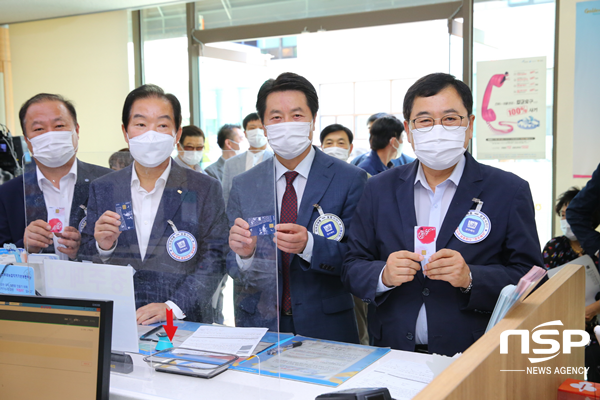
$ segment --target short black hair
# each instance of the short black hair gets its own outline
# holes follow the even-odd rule
[[[377,113],[370,116],[367,121],[367,125],[370,123],[372,123],[378,119],[383,117],[386,116],[390,115],[390,114],[383,112],[379,112],[381,113]]]
[[[25,117],[29,107],[35,103],[39,103],[45,101],[57,101],[62,103],[66,107],[72,118],[74,123],[75,128],[77,125],[77,117],[75,108],[72,102],[66,99],[62,96],[58,94],[40,93],[27,100],[21,107],[19,113],[19,117],[20,123],[24,136],[26,136],[25,121]]]
[[[396,117],[389,115],[377,119],[373,124],[370,130],[370,141],[371,149],[376,151],[384,148],[388,146],[390,139],[394,137],[399,139],[404,129],[403,124]]]
[[[406,121],[410,121],[410,116],[414,103],[415,97],[429,97],[434,96],[447,87],[452,86],[460,96],[469,116],[472,115],[473,105],[473,99],[471,90],[465,83],[457,79],[452,75],[444,73],[432,73],[421,78],[414,83],[408,90],[405,96],[403,106],[403,114]]]
[[[577,187],[573,186],[566,191],[560,194],[558,198],[554,209],[557,215],[561,218],[561,210],[564,205],[568,205],[577,195],[581,190]],[[600,204],[592,213],[590,217],[590,223],[592,228],[595,229],[600,223]]]
[[[259,122],[260,120],[260,118],[257,113],[249,113],[244,119],[242,124],[243,126],[243,130],[246,131],[247,126],[250,122],[258,120]]]
[[[326,136],[334,132],[340,131],[344,131],[347,134],[350,145],[353,141],[353,134],[350,129],[340,124],[333,124],[326,127],[321,131],[320,136],[320,141],[322,145],[324,141],[326,137]]]
[[[190,137],[201,137],[205,140],[205,135],[203,131],[198,127],[193,125],[189,125],[182,128],[182,134],[180,138],[179,143],[183,145],[185,138],[189,136]]]
[[[241,129],[240,125],[230,124],[224,124],[220,129],[217,136],[217,140],[218,146],[222,149],[224,149],[225,145],[225,140],[227,139],[232,140],[233,133],[233,129],[238,128],[236,129]]]
[[[279,75],[275,80],[271,79],[264,82],[259,91],[257,97],[256,108],[262,122],[264,120],[264,116],[266,109],[266,100],[269,94],[276,92],[289,91],[299,91],[305,94],[307,104],[314,118],[318,111],[319,106],[317,93],[313,85],[304,77],[294,73],[287,72]]]
[[[145,84],[131,91],[126,98],[123,108],[122,117],[122,123],[126,130],[131,117],[131,109],[135,101],[152,97],[167,100],[172,106],[174,118],[175,130],[178,131],[181,125],[182,119],[180,102],[173,94],[165,93],[163,89],[156,85],[150,84]]]
[[[112,154],[109,158],[109,167],[114,170],[119,170],[124,168],[130,165],[134,161],[128,148],[124,148]],[[115,167],[119,169],[115,169]]]

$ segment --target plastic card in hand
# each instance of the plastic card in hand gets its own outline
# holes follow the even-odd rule
[[[55,233],[59,233],[63,232],[64,228],[66,225],[66,213],[64,207],[53,207],[49,206],[48,209],[48,223],[50,227],[51,232]]]
[[[437,232],[436,227],[420,226],[414,226],[414,252],[424,257],[423,262],[422,260],[421,265],[427,264],[429,257],[435,253],[436,249],[436,240]]]
[[[257,217],[253,217],[248,219],[248,223],[250,227],[251,236],[268,235],[275,233],[275,215],[269,215],[267,216]]]
[[[120,217],[121,224],[119,228],[120,231],[125,231],[135,229],[135,224],[131,202],[126,202],[122,203],[117,203],[115,207],[117,213]]]
[[[183,348],[171,348],[143,358],[145,362],[157,371],[204,378],[211,378],[219,374],[228,369],[231,364],[235,362],[238,358],[237,356],[230,354]]]
[[[35,289],[34,272],[33,268],[25,266],[5,265],[0,265],[0,293],[4,294],[23,295],[35,295]]]

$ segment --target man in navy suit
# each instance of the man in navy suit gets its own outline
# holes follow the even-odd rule
[[[426,76],[418,80],[407,92],[404,103],[405,129],[419,161],[392,169],[370,179],[358,206],[349,234],[349,250],[344,263],[342,281],[351,292],[376,306],[376,312],[369,316],[370,331],[377,346],[389,346],[395,349],[452,355],[465,350],[483,334],[502,288],[509,284],[515,284],[534,265],[543,266],[534,216],[534,207],[528,183],[513,174],[478,163],[465,150],[472,136],[472,96],[469,88],[451,75],[438,73]],[[415,246],[415,236],[423,241]]]
[[[234,299],[237,326],[264,326],[271,329],[324,339],[358,343],[358,337],[353,298],[340,281],[342,262],[347,249],[345,230],[350,227],[356,206],[367,179],[365,172],[342,161],[326,155],[311,145],[318,105],[317,94],[312,84],[303,77],[292,73],[283,73],[277,79],[265,81],[258,94],[257,111],[266,129],[270,146],[276,155],[234,178],[227,211],[231,227],[229,241],[231,251],[227,260],[228,271],[235,282]],[[253,236],[248,222],[264,216],[272,216],[277,222],[274,234]]]
[[[587,254],[593,254],[597,256],[600,249],[600,233],[595,230],[595,228],[591,222],[593,213],[600,207],[600,163],[592,176],[585,186],[573,199],[568,206],[566,213],[567,220],[580,243]]]
[[[88,211],[88,223],[83,233],[83,242],[87,256],[95,260],[120,265],[131,265],[136,271],[134,279],[138,324],[148,324],[165,320],[167,308],[172,310],[176,318],[211,323],[214,318],[211,301],[218,284],[224,275],[224,250],[227,234],[227,223],[220,184],[214,179],[178,165],[171,159],[170,155],[181,134],[181,107],[176,97],[153,85],[144,85],[130,92],[125,102],[123,113],[123,132],[135,163],[91,184]]]
[[[82,162],[76,158],[79,135],[79,129],[75,108],[71,102],[56,94],[41,93],[27,100],[20,109],[19,116],[22,130],[28,147],[37,163],[27,165],[25,173],[0,186],[0,246],[10,242],[26,249],[31,253],[54,253],[63,259],[77,259],[81,236],[80,232],[85,222],[85,209],[88,199],[89,186],[91,181],[110,172],[110,169]],[[64,208],[63,231],[52,233],[48,216],[51,209]]]

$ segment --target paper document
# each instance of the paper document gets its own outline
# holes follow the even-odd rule
[[[404,400],[411,399],[417,395],[433,378],[433,373],[427,365],[413,362],[398,360],[389,360],[377,366],[375,370],[360,375],[351,380],[348,386],[360,388],[367,387],[387,387],[392,397],[397,400]]]
[[[240,328],[213,326],[200,326],[196,331],[181,344],[181,347],[185,348],[218,352],[230,354],[234,354],[240,357],[249,357],[264,336],[268,329],[266,328]]]

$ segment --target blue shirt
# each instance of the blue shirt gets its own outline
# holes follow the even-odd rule
[[[410,157],[403,153],[399,158],[393,159],[388,163],[387,167],[390,168],[398,166],[407,164],[412,162],[416,159]],[[370,156],[371,153],[365,153],[353,159],[350,163],[357,166],[363,162],[366,158]],[[366,171],[369,172],[371,171]]]

